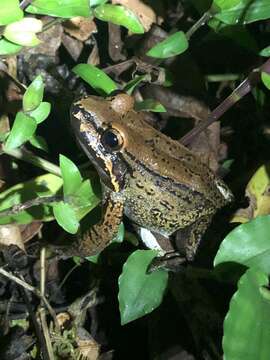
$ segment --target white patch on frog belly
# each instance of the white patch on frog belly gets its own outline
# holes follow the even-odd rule
[[[155,237],[152,233],[152,232],[144,228],[141,228],[140,231],[140,236],[143,242],[149,249],[156,250],[161,254],[164,254],[165,252],[161,247],[157,241]]]

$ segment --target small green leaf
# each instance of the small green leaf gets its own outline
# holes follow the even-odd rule
[[[60,164],[61,172],[63,180],[63,184],[64,196],[68,196],[73,194],[78,190],[82,183],[82,178],[79,170],[75,164],[69,159],[63,155],[60,154]]]
[[[23,18],[23,11],[20,9],[19,0],[1,0],[0,13],[0,26],[6,25],[13,22],[17,21]]]
[[[133,90],[137,87],[139,83],[143,81],[146,77],[146,75],[139,75],[141,76],[137,76],[133,79],[127,83],[123,89],[123,91],[129,94],[130,95],[132,94]]]
[[[238,285],[238,290],[231,299],[229,312],[228,312],[224,322],[224,332],[223,341],[224,359],[237,360],[241,360],[268,359],[270,351],[270,330],[269,326],[270,318],[270,307],[269,290],[263,287],[268,286],[268,278],[266,274],[255,269],[249,269],[240,279]],[[262,294],[261,290],[268,291],[268,297]]]
[[[100,20],[115,23],[113,24],[124,26],[133,33],[142,34],[145,32],[143,26],[135,14],[127,8],[121,5],[104,4],[99,6],[94,9],[94,15]]]
[[[34,134],[30,139],[29,141],[31,145],[37,148],[46,152],[48,152],[48,146],[46,140],[42,137]]]
[[[182,53],[187,50],[188,46],[188,41],[184,33],[185,32],[180,31],[171,35],[167,38],[156,45],[147,52],[147,55],[152,57],[159,58],[166,58],[181,54]]]
[[[62,188],[62,179],[59,177],[52,174],[45,174],[29,181],[15,185],[0,194],[0,212],[22,203],[39,197],[53,196]],[[14,222],[24,224],[30,223],[35,220],[45,221],[49,221],[53,220],[52,208],[51,205],[42,204],[23,211],[16,215],[0,217],[0,224],[6,224]]]
[[[51,104],[47,102],[41,102],[35,110],[31,111],[29,115],[35,119],[37,124],[39,124],[45,120],[48,116],[51,110]]]
[[[137,250],[130,255],[123,267],[123,271],[119,278],[119,303],[121,318],[121,323],[122,325],[139,318],[151,312],[160,305],[167,285],[168,277],[168,273],[162,270],[156,271],[150,274],[146,273],[148,266],[156,255],[157,257],[157,252],[153,250]]]
[[[97,192],[96,185],[94,181],[90,182],[90,179],[84,181],[83,182],[76,192],[72,194],[72,205],[75,210],[76,210],[76,214],[78,218],[79,219],[83,218],[85,215],[99,204],[101,198]]]
[[[3,38],[0,41],[0,55],[10,55],[18,53],[22,48],[22,46],[20,45],[15,44]]]
[[[91,86],[98,92],[102,95],[107,95],[111,93],[113,91],[118,89],[117,85],[116,85],[112,79],[101,70],[94,66],[89,64],[77,64],[72,70],[73,72],[79,76]]]
[[[270,255],[270,215],[260,216],[249,222],[238,226],[228,234],[222,242],[214,260],[214,267],[222,263],[231,262],[235,262],[250,267],[255,267],[263,271],[268,274],[270,273],[269,261]]]
[[[260,56],[269,57],[270,55],[270,46],[265,47],[267,48],[262,49],[259,53]]]
[[[233,7],[228,8],[223,10],[219,13],[215,15],[216,18],[223,22],[227,24],[235,24],[239,23],[244,24],[250,23],[255,21],[262,20],[270,18],[270,4],[269,0],[252,0],[254,1],[246,0],[241,0],[241,2]]]
[[[134,109],[137,111],[144,111],[161,112],[166,112],[166,110],[164,106],[157,101],[152,99],[146,99],[146,100],[136,103],[135,104]]]
[[[270,74],[266,73],[267,72],[262,72],[261,74],[261,78],[263,83],[267,88],[268,89],[270,90]]]
[[[26,9],[27,12],[34,14],[40,14],[58,17],[65,18],[70,18],[78,16],[86,17],[90,17],[91,13],[89,4],[89,0],[34,0]]]
[[[27,115],[22,112],[18,112],[16,116],[15,120],[9,135],[5,144],[5,148],[10,150],[20,146],[32,137],[35,132],[37,125],[34,119],[31,117]]]
[[[59,202],[53,205],[53,211],[55,218],[57,222],[63,229],[69,233],[73,234],[77,233],[77,232],[79,228],[79,223],[76,217],[75,211],[74,210],[69,204],[62,201]]]
[[[24,111],[31,111],[39,107],[43,98],[44,88],[44,84],[41,75],[38,75],[32,82],[28,87],[23,97],[23,107]]]
[[[3,34],[6,39],[14,43],[24,46],[35,46],[40,44],[40,40],[37,38],[36,33],[42,31],[42,21],[34,18],[29,17],[10,24],[5,27]]]

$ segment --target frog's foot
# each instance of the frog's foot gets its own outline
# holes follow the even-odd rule
[[[147,273],[151,273],[157,270],[162,269],[167,271],[178,272],[182,270],[182,264],[186,263],[186,258],[181,255],[177,252],[169,252],[162,256],[156,257],[155,257],[149,265],[147,271]]]

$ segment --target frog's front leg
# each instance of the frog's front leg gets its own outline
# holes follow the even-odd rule
[[[122,199],[115,199],[112,194],[107,194],[106,199],[102,206],[102,217],[101,221],[87,230],[77,236],[77,240],[71,245],[67,248],[63,249],[58,248],[54,250],[60,255],[62,254],[64,257],[77,256],[83,257],[95,255],[103,250],[111,241],[118,233],[119,226],[122,220],[124,207]]]
[[[187,261],[193,261],[197,253],[202,237],[212,220],[213,215],[208,214],[201,217],[193,223],[185,228],[178,231],[176,235],[176,247],[180,252],[185,254]]]

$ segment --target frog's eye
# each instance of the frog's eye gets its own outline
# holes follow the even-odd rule
[[[104,147],[109,150],[115,151],[120,150],[123,144],[123,139],[120,133],[115,129],[109,129],[105,130],[101,137],[101,141]]]

